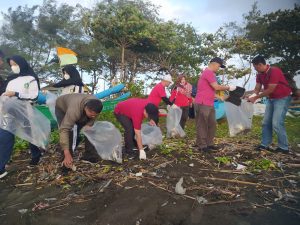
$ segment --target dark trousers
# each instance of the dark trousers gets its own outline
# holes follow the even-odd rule
[[[116,119],[120,122],[124,129],[124,135],[125,149],[129,151],[137,147],[137,144],[135,138],[135,134],[133,125],[132,120],[128,117],[124,115],[118,114],[115,113],[115,115]]]
[[[185,125],[189,115],[189,106],[184,106],[186,107],[180,107],[182,110],[182,114],[180,122],[180,126],[182,127],[183,130],[185,127]]]
[[[216,127],[215,110],[213,106],[207,106],[199,104],[195,104],[195,108],[196,118],[195,116],[196,124],[196,144],[199,148],[203,148],[205,147],[214,145],[214,139],[216,131]]]
[[[14,134],[0,128],[0,172],[4,171],[5,169],[5,165],[7,164],[11,157],[13,149],[15,137]],[[41,152],[38,147],[30,143],[30,149],[32,157],[33,158],[40,157],[41,153]]]

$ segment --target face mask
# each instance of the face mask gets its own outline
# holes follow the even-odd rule
[[[70,75],[66,73],[64,75],[64,79],[66,80],[70,79]]]
[[[20,67],[17,65],[13,65],[12,67],[11,65],[12,72],[15,74],[19,74],[20,72]]]

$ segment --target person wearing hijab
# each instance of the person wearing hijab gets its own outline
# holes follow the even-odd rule
[[[66,65],[62,70],[63,76],[63,80],[62,80],[52,86],[58,88],[62,88],[62,90],[61,95],[75,93],[83,93],[83,87],[84,85],[81,78],[79,73],[75,66],[71,65]]]
[[[186,79],[185,75],[179,75],[175,86],[171,92],[170,101],[173,102],[174,102],[174,104],[182,109],[182,114],[180,122],[180,126],[184,129],[188,117],[189,111],[189,109],[192,105],[192,95],[191,97],[192,89],[192,85],[186,81]]]
[[[22,56],[16,55],[6,59],[13,73],[5,80],[3,85],[4,87],[1,96],[14,97],[24,101],[34,102],[37,99],[39,90],[39,80],[37,76],[27,62]],[[6,165],[10,159],[13,150],[15,135],[1,128],[0,129],[0,179],[7,175],[5,168],[5,164]],[[37,165],[41,157],[41,153],[40,149],[36,146],[30,143],[30,147],[32,158],[30,164],[33,165]]]

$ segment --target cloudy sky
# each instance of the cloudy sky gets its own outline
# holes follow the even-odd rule
[[[219,0],[215,1],[209,0],[150,0],[151,2],[160,7],[159,10],[160,17],[166,20],[174,20],[181,23],[188,23],[195,27],[198,32],[201,33],[205,32],[210,33],[214,32],[225,23],[234,22],[242,23],[243,15],[248,13],[251,9],[251,6],[254,4],[255,0]],[[262,14],[268,13],[282,9],[282,10],[286,9],[293,8],[296,3],[300,4],[300,0],[257,0],[259,10],[261,10]],[[0,6],[0,11],[5,12],[11,7],[14,8],[20,5],[24,6],[25,5],[31,6],[36,4],[41,5],[44,0],[2,0]],[[66,3],[74,6],[78,3],[85,7],[93,7],[99,0],[55,0],[59,3]],[[255,76],[252,77],[247,89],[252,89],[255,83]],[[242,83],[242,80],[238,81],[234,81],[234,83]],[[0,14],[0,25],[3,19]]]
[[[196,28],[198,32],[214,32],[225,23],[234,21],[241,22],[243,17],[242,15],[250,11],[252,6],[255,1],[253,0],[219,0],[215,1],[209,0],[149,0],[160,7],[159,13],[161,18],[168,20],[175,20],[179,22],[190,23]],[[281,9],[293,8],[295,3],[300,3],[300,0],[258,0],[258,6],[262,13],[267,13]],[[8,0],[4,1],[2,0],[0,6],[0,11],[6,12],[9,7],[15,8],[19,5],[26,5],[31,6],[35,4],[42,4],[43,0]],[[78,3],[86,7],[90,7],[94,5],[99,1],[95,0],[56,0],[60,3],[67,3],[74,6]]]

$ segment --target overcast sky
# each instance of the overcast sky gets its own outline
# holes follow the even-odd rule
[[[188,23],[192,24],[200,33],[205,32],[212,33],[214,32],[225,23],[236,21],[241,24],[243,14],[248,13],[255,1],[253,0],[219,0],[215,1],[209,0],[151,0],[155,5],[160,6],[160,17],[169,20],[175,20],[179,22]],[[293,8],[295,3],[300,4],[300,0],[258,0],[258,7],[262,12],[263,14],[283,9]],[[6,12],[9,7],[15,8],[19,5],[26,5],[31,6],[35,4],[42,4],[43,0],[2,0],[0,6],[0,11]],[[56,0],[60,3],[67,3],[74,6],[78,3],[86,7],[90,7],[94,5],[99,1],[95,0]]]

